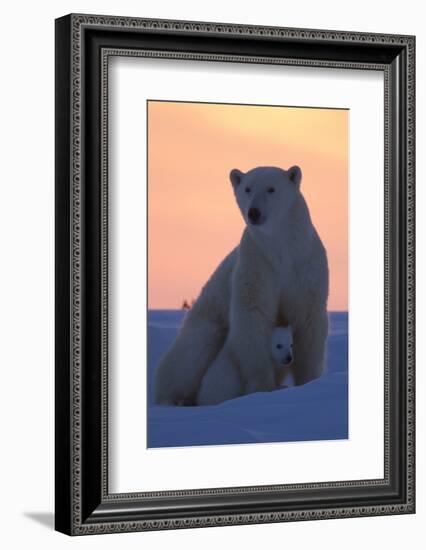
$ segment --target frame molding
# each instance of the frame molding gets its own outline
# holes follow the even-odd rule
[[[73,535],[346,517],[414,513],[414,384],[414,262],[415,76],[415,37],[330,31],[129,18],[72,14],[56,20],[56,374],[55,379],[56,529]],[[108,242],[108,155],[107,148],[108,100],[108,58],[113,55],[253,63],[265,63],[384,71],[385,82],[385,412],[385,474],[384,479],[340,482],[122,494],[109,494],[107,468],[108,340]]]

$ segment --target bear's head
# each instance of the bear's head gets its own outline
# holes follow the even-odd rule
[[[272,358],[277,367],[289,366],[293,361],[293,340],[292,329],[289,327],[277,327],[274,329],[272,334],[271,351]]]
[[[288,219],[296,201],[301,197],[300,188],[302,173],[298,166],[294,166],[286,170],[276,167],[257,167],[245,173],[237,169],[233,169],[230,173],[230,178],[239,208],[247,226],[252,229],[259,229],[267,232],[275,230],[282,220]]]

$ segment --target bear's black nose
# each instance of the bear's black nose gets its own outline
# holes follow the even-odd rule
[[[259,221],[261,214],[260,210],[256,208],[250,208],[248,211],[248,216],[249,220],[253,223],[257,223]]]
[[[290,363],[292,360],[292,355],[290,354],[288,354],[286,358],[287,363]]]

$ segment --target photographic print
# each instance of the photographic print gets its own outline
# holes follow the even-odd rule
[[[70,535],[80,535],[415,513],[415,238],[415,36],[94,15],[70,14],[55,21],[55,280],[55,529]]]
[[[147,336],[148,358],[148,442],[149,448],[348,439],[348,139],[349,109],[148,100],[147,104],[148,172],[148,332]]]

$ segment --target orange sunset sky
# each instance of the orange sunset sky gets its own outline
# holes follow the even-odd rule
[[[233,167],[245,171],[258,166],[279,166],[286,169],[295,164],[300,166],[303,174],[301,188],[310,210],[312,219],[327,250],[330,274],[330,292],[328,306],[329,311],[346,311],[348,302],[348,136],[349,110],[149,101],[148,106],[148,305],[150,309],[179,309],[186,298],[189,302],[198,296],[202,286],[227,253],[238,244],[245,225],[234,198],[229,173]]]

